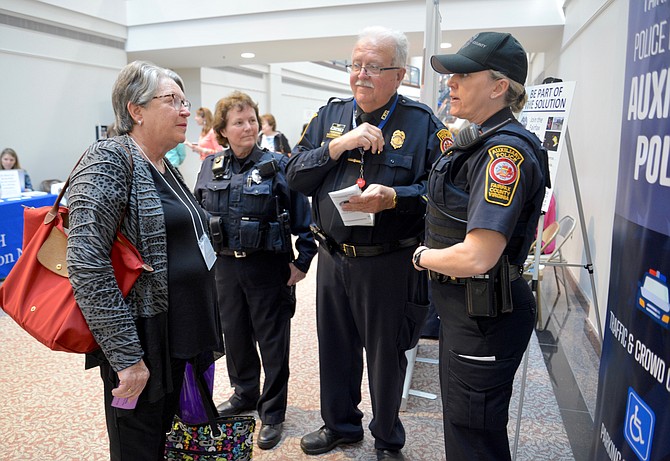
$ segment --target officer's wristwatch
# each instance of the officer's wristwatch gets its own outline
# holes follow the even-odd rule
[[[422,253],[428,249],[426,246],[425,248],[424,248],[417,252],[413,255],[413,261],[414,265],[423,269],[427,269],[425,267],[421,266],[420,262],[421,256]]]

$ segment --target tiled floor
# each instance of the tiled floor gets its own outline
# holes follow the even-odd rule
[[[586,314],[568,276],[567,289],[562,285],[559,294],[552,269],[548,269],[542,287],[544,323],[536,332],[543,356],[573,453],[574,459],[578,461],[587,461],[593,434],[593,418],[596,404],[599,361],[599,344],[597,353],[589,338],[591,327],[585,323]]]
[[[75,355],[51,352],[31,338],[6,316],[0,312],[0,407],[0,424],[5,442],[0,449],[0,461],[36,459],[55,461],[78,459],[99,460],[108,459],[99,378],[96,370],[83,371],[83,357]],[[544,306],[549,308],[557,301],[546,330],[531,338],[522,417],[516,461],[582,461],[588,459],[597,389],[598,358],[584,332],[584,315],[572,288],[557,297],[553,277],[546,277],[543,286]],[[299,448],[300,436],[321,426],[318,396],[318,362],[315,331],[314,297],[315,293],[315,271],[310,271],[307,279],[298,286],[298,308],[293,323],[289,405],[283,440],[275,450],[255,450],[254,457],[260,460],[332,460],[365,461],[374,459],[373,439],[367,430],[364,442],[339,448],[318,457],[305,456]],[[410,396],[407,409],[401,415],[409,437],[404,452],[409,461],[445,461],[442,428],[440,399],[433,400]],[[439,394],[437,367],[433,364],[417,362],[411,388]],[[224,360],[217,364],[214,398],[219,403],[230,394]],[[515,382],[509,425],[510,443],[514,442],[522,373],[521,367]],[[437,341],[424,339],[419,344],[418,357],[437,358]],[[41,444],[25,443],[25,434],[33,433],[37,423],[43,436]],[[364,380],[362,409],[365,414],[365,426],[369,423],[370,411],[366,380]]]

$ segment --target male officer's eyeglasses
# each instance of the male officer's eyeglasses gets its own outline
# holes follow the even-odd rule
[[[378,76],[382,71],[391,70],[397,70],[402,68],[400,67],[382,67],[372,64],[367,66],[363,66],[359,64],[351,64],[345,66],[349,73],[359,74],[363,69],[368,76]]]
[[[169,94],[157,96],[154,96],[152,99],[172,98],[172,105],[176,111],[180,111],[182,107],[187,108],[185,109],[190,110],[192,106],[191,102],[188,100],[179,98],[173,93]]]

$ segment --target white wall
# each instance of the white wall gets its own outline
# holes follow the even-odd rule
[[[0,25],[0,84],[3,108],[0,112],[0,148],[11,147],[15,149],[23,166],[30,174],[34,186],[38,187],[41,180],[53,178],[65,179],[79,156],[95,139],[95,125],[113,123],[113,114],[110,101],[111,87],[120,69],[126,62],[125,52],[121,50],[27,30]]]
[[[110,125],[114,120],[110,97],[112,86],[120,69],[127,63],[127,56],[123,50],[10,26],[0,25],[0,68],[9,70],[0,72],[0,86],[10,91],[3,91],[4,110],[0,112],[0,148],[11,147],[17,151],[23,167],[29,171],[35,188],[42,180],[54,178],[65,179],[79,156],[95,139],[95,126],[99,124]],[[273,89],[280,95],[273,113],[279,122],[279,128],[287,134],[291,143],[297,142],[302,124],[308,121],[311,115],[332,96],[347,96],[350,92],[346,73],[310,63],[286,64],[290,69],[287,82]],[[261,113],[269,111],[267,66],[257,66],[244,71],[203,68],[199,69],[175,69],[184,79],[187,97],[192,101],[194,109],[203,106],[213,110],[217,101],[235,90],[244,91],[258,102]],[[193,185],[200,167],[199,157],[187,149],[189,154],[181,169],[188,183]],[[199,128],[191,116],[187,133],[187,139],[198,140]],[[297,82],[302,79],[311,86],[301,87]],[[340,78],[333,81],[333,74]]]

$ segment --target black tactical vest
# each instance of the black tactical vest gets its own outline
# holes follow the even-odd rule
[[[454,185],[453,178],[470,156],[485,152],[481,142],[465,150],[454,150],[445,154],[434,164],[428,179],[428,200],[426,220],[426,245],[430,248],[445,248],[461,242],[465,239],[467,224],[467,209],[470,195],[468,191],[463,190]],[[518,124],[508,123],[485,140],[487,146],[501,134],[512,134],[520,137],[527,141],[533,148],[533,153],[539,161],[545,174],[545,183],[548,183],[548,163],[546,150],[541,146],[537,138]],[[526,243],[528,232],[529,221],[532,217],[530,208],[525,206],[509,242],[503,253],[510,256],[510,260],[519,259],[517,255],[527,252],[530,241]],[[532,226],[538,224],[533,221]]]
[[[232,250],[236,251],[253,250],[264,250],[278,252],[288,252],[290,248],[290,228],[287,235],[287,228],[290,224],[287,209],[288,204],[284,203],[275,194],[275,181],[285,181],[285,177],[277,172],[265,174],[263,165],[282,155],[269,152],[265,152],[258,162],[249,170],[234,175],[229,164],[225,166],[225,162],[231,162],[230,154],[224,154],[220,162],[224,163],[221,169],[207,185],[208,197],[205,206],[213,216],[219,216],[222,229],[222,244],[216,250]]]

